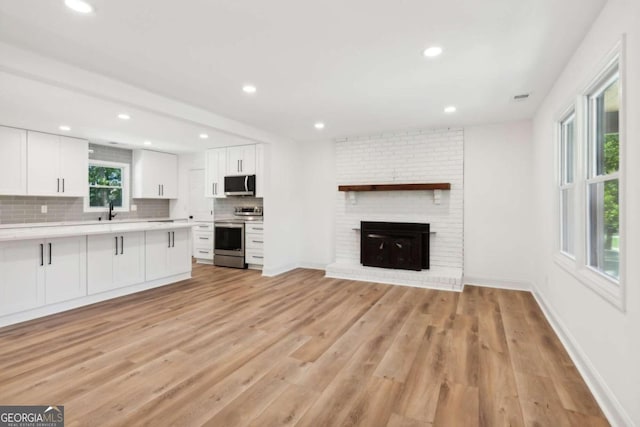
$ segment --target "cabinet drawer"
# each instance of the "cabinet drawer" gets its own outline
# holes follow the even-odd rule
[[[253,223],[247,222],[246,225],[246,232],[247,234],[254,233],[263,233],[264,229],[264,224],[262,223]]]
[[[196,232],[200,231],[201,232],[213,232],[214,228],[213,223],[196,223],[193,227],[193,231]]]
[[[248,264],[252,264],[263,265],[264,260],[264,256],[261,252],[257,252],[247,251],[245,255],[245,262]]]
[[[255,249],[261,251],[263,250],[264,244],[264,240],[262,236],[263,235],[257,235],[253,234],[255,235],[246,235],[246,248],[247,250],[251,249]]]
[[[193,235],[193,240],[194,246],[204,245],[205,246],[209,246],[213,244],[213,235],[212,233],[202,232],[194,232]]]
[[[213,249],[209,249],[197,248],[194,251],[194,257],[198,259],[202,259],[213,260]]]

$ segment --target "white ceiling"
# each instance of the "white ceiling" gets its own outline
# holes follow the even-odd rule
[[[606,0],[392,0],[329,0],[312,2],[296,0],[192,0],[188,1],[128,0],[89,0],[97,11],[92,16],[81,16],[65,8],[63,0],[0,1],[0,40],[216,113],[300,141],[396,129],[498,122],[531,117]],[[106,139],[127,139],[128,132],[122,123],[114,123],[108,135],[95,135]],[[436,44],[445,48],[443,56],[429,60],[421,55],[423,48]],[[184,123],[163,134],[169,139],[194,131]],[[255,83],[259,91],[251,97],[240,90],[244,83]],[[530,100],[514,104],[513,95],[531,92]],[[454,103],[459,111],[452,115],[444,115],[443,108]],[[327,123],[324,131],[316,131],[312,125],[319,120]],[[2,100],[1,112],[19,108]],[[127,126],[153,126],[140,122],[134,125],[132,120]],[[22,105],[24,111],[38,106]]]

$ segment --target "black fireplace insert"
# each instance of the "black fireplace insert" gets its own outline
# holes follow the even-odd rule
[[[369,222],[362,221],[361,226],[361,251],[360,255],[361,265],[394,269],[402,269],[419,271],[423,269],[429,269],[429,239],[430,225],[422,223]]]

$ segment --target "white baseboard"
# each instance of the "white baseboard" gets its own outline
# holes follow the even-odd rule
[[[298,268],[298,264],[289,264],[287,265],[276,267],[265,267],[264,266],[262,275],[266,277],[271,277],[279,275],[295,269]]]
[[[511,290],[526,291],[532,291],[532,285],[530,282],[519,280],[511,280],[487,278],[465,275],[463,278],[463,285],[471,285],[484,287],[488,287]]]
[[[326,270],[326,268],[328,264],[324,263],[310,262],[302,262],[297,266],[300,268],[310,269],[319,270]]]
[[[633,427],[636,425],[620,403],[590,360],[575,338],[561,320],[553,308],[550,306],[542,295],[536,291],[534,286],[531,292],[541,308],[545,316],[567,351],[608,420],[613,427]]]

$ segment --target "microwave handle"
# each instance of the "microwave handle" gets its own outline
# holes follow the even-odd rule
[[[245,191],[247,192],[249,191],[248,186],[248,180],[249,176],[247,176],[249,175],[245,176]]]

